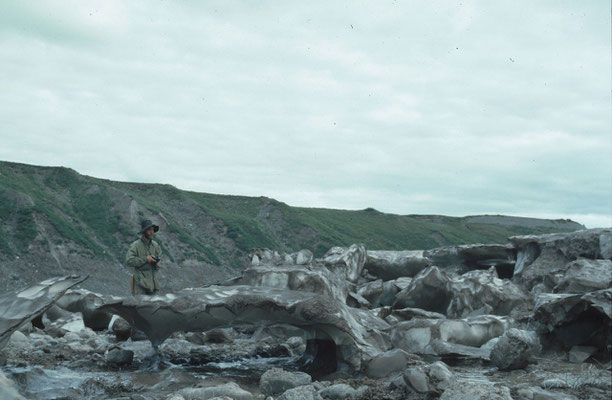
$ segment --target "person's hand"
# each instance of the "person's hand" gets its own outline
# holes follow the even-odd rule
[[[154,264],[155,264],[155,260],[152,256],[148,255],[146,259],[147,263]]]

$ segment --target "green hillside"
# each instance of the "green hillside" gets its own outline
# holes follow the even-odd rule
[[[293,207],[269,198],[220,195],[183,191],[169,185],[114,182],[81,175],[70,169],[58,167],[40,167],[0,161],[0,261],[10,261],[31,253],[42,256],[54,249],[63,256],[78,255],[85,258],[121,263],[127,246],[135,237],[139,221],[145,218],[152,219],[163,228],[157,236],[169,259],[178,266],[189,260],[203,264],[239,268],[247,264],[246,256],[251,249],[264,247],[290,252],[306,248],[320,256],[333,246],[345,246],[355,243],[364,243],[368,249],[426,249],[452,244],[481,243],[505,243],[510,235],[574,230],[584,228],[575,222],[564,220],[555,221],[513,218],[519,223],[509,224],[472,222],[470,218],[412,215],[403,216],[383,213],[371,208],[357,211]]]

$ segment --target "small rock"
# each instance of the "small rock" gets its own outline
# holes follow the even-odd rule
[[[417,392],[420,393],[425,393],[429,392],[429,387],[427,375],[419,368],[410,368],[405,371],[403,375],[405,383]]]
[[[134,352],[130,350],[114,349],[109,351],[106,355],[105,360],[108,365],[119,367],[124,366],[130,365],[133,361],[134,356]]]
[[[291,355],[299,355],[304,353],[306,349],[306,344],[303,338],[298,336],[293,336],[295,337],[290,337],[285,343],[285,344],[289,351]]]
[[[368,364],[365,371],[367,376],[372,379],[379,379],[383,377],[391,375],[391,374],[403,371],[407,366],[409,354],[401,349],[394,349],[378,355],[371,360]]]
[[[274,368],[265,372],[260,379],[260,389],[263,394],[274,396],[296,387],[310,384],[312,380],[311,376],[302,372],[289,372],[278,368]]]
[[[240,386],[233,382],[229,382],[219,386],[200,388],[187,388],[180,391],[180,395],[186,400],[199,400],[208,399],[225,396],[233,400],[252,400],[253,396],[250,392],[243,390]]]
[[[229,329],[223,329],[219,328],[217,329],[213,329],[205,333],[208,340],[213,343],[227,343],[232,342],[233,338],[232,340],[230,333],[233,330]]]
[[[124,319],[118,316],[114,321],[111,328],[112,332],[115,334],[117,341],[125,341],[131,337],[132,328],[128,322]]]
[[[573,346],[569,352],[569,361],[572,363],[582,363],[584,362],[597,351],[597,347],[583,346]]]
[[[533,400],[534,395],[532,391],[529,389],[524,388],[522,389],[518,389],[517,392],[517,399],[515,400]]]
[[[407,388],[407,384],[404,380],[403,375],[404,374],[393,377],[389,382],[388,385],[388,389],[392,391],[395,390],[400,389],[402,390]]]
[[[335,384],[319,391],[319,395],[326,399],[333,400],[344,400],[348,398],[354,398],[355,392],[357,391],[347,384]]]
[[[97,334],[90,328],[87,327],[82,330],[78,332],[78,334],[81,338],[86,339],[92,338],[97,336]]]
[[[60,328],[61,327],[50,325],[52,326],[49,326],[45,327],[45,333],[54,338],[61,338],[68,332],[64,329]]]
[[[70,332],[77,333],[84,329],[85,325],[82,318],[81,318],[80,314],[75,314],[77,315],[73,315],[71,319],[62,325],[61,328]]]
[[[80,341],[81,338],[80,337],[77,333],[70,331],[63,336],[63,339],[67,342],[71,342]]]
[[[190,332],[185,335],[185,339],[191,343],[197,345],[201,345],[205,344],[208,340],[206,333],[202,332]]]
[[[442,391],[450,387],[455,380],[455,378],[453,374],[445,363],[438,361],[426,367],[429,379],[430,385],[437,391]]]
[[[537,355],[541,352],[541,346],[538,338],[534,332],[521,330],[513,328],[505,332],[491,350],[490,359],[500,370],[512,370],[526,367],[533,357]]]
[[[47,309],[43,315],[43,322],[46,326],[50,322],[56,321],[61,318],[68,319],[71,317],[71,313],[54,304],[49,308]]]
[[[295,387],[286,391],[280,396],[276,400],[322,400],[322,397],[318,393],[315,388],[311,385],[301,386]]]
[[[18,330],[26,335],[31,334],[34,328],[31,322],[26,322],[28,323],[23,324]]]
[[[296,264],[299,265],[304,265],[309,264],[312,262],[313,258],[314,257],[312,252],[311,251],[307,249],[303,249],[298,252],[296,258]]]
[[[89,345],[81,342],[79,341],[73,341],[75,342],[71,342],[67,343],[67,345],[71,350],[79,352],[84,352],[88,353],[93,352],[94,349]]]
[[[12,333],[12,334],[6,346],[17,350],[22,350],[29,349],[33,348],[29,338],[20,331],[16,331]]]
[[[411,367],[404,372],[403,377],[406,385],[413,390],[420,393],[435,392],[440,393],[449,387],[455,382],[455,378],[453,374],[445,363],[439,361],[429,365],[423,365]]]

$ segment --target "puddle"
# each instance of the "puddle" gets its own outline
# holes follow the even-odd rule
[[[158,370],[143,369],[120,371],[87,371],[75,370],[62,366],[55,368],[35,366],[19,367],[7,365],[1,368],[3,373],[16,384],[18,391],[28,399],[37,400],[77,399],[81,400],[114,398],[134,393],[145,394],[150,391],[158,396],[173,393],[185,387],[214,385],[224,381],[234,381],[247,390],[257,392],[261,375],[270,368],[279,367],[290,369],[297,359],[289,357],[263,358],[258,357],[235,360],[212,361],[196,365],[185,363],[174,364],[168,361]]]
[[[122,377],[109,372],[103,373],[76,371],[63,367],[52,369],[37,366],[31,367],[7,367],[1,368],[4,374],[15,382],[20,393],[29,399],[36,400],[67,399],[87,399],[104,398],[106,387],[120,384]]]

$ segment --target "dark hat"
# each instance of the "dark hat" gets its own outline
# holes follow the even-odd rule
[[[139,234],[143,234],[145,231],[151,227],[154,227],[154,232],[160,231],[159,230],[159,226],[153,224],[151,220],[143,220],[141,224],[141,229],[139,233]]]

